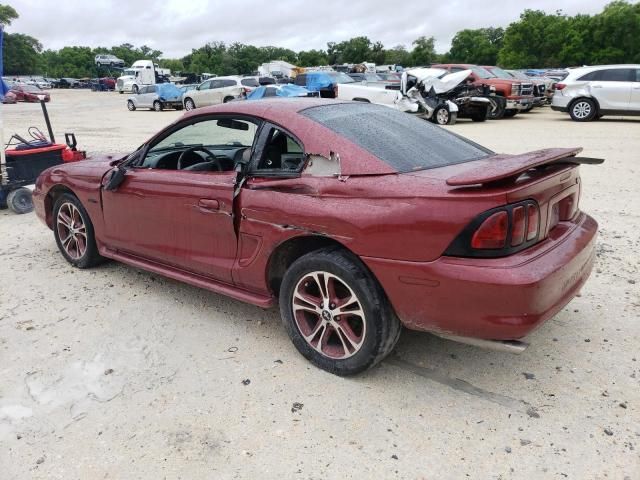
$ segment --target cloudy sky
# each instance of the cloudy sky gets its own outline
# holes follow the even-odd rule
[[[210,41],[240,42],[257,45],[274,45],[299,50],[326,48],[327,41],[340,41],[356,36],[364,35],[389,47],[399,44],[409,46],[414,39],[423,35],[436,37],[436,51],[447,52],[453,34],[462,29],[490,26],[506,26],[517,18],[525,8],[538,9],[551,13],[560,7],[568,14],[599,12],[610,0],[531,0],[527,1],[429,0],[400,1],[386,0],[327,0],[308,2],[294,0],[240,1],[174,0],[103,1],[97,0],[3,0],[18,11],[20,18],[9,27],[7,31],[26,33],[39,39],[46,48],[57,49],[66,45],[111,46],[127,42],[139,46],[145,44],[164,53],[165,58],[180,57]]]

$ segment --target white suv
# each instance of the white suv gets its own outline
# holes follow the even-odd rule
[[[99,54],[95,56],[95,62],[96,66],[124,67],[124,60],[120,59],[113,55],[107,54]]]
[[[599,66],[583,67],[572,69],[567,77],[556,85],[551,108],[557,111],[568,112],[574,121],[589,121],[607,115],[619,115],[623,116],[640,115],[640,65],[605,65]]]
[[[196,108],[224,103],[242,97],[245,93],[245,87],[241,87],[235,79],[216,77],[203,82],[194,89],[184,92],[183,101],[184,108],[189,111]]]

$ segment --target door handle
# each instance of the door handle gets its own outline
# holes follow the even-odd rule
[[[198,207],[207,210],[218,210],[219,208],[219,201],[214,199],[200,199],[198,203]]]

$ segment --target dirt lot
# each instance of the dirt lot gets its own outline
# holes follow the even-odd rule
[[[515,153],[550,146],[584,146],[584,155],[607,158],[605,166],[582,166],[584,190],[580,205],[601,223],[597,267],[581,296],[530,337],[531,347],[521,356],[486,351],[406,330],[393,356],[358,378],[341,379],[312,367],[297,353],[280,324],[278,312],[263,310],[116,263],[85,271],[71,268],[58,253],[53,236],[32,214],[20,216],[0,210],[0,479],[79,479],[324,478],[640,479],[640,239],[640,119],[610,118],[587,124],[572,123],[567,115],[541,109],[512,119],[477,124],[462,120],[450,129],[498,151]],[[72,130],[88,151],[126,152],[181,115],[177,112],[126,111],[124,95],[54,90],[49,108],[57,136]],[[5,135],[44,125],[39,105],[2,105]]]

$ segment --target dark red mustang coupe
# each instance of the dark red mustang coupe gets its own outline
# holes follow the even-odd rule
[[[319,367],[342,376],[357,373],[375,364],[393,349],[403,325],[472,343],[518,351],[527,345],[519,340],[559,311],[577,294],[592,270],[597,223],[578,208],[581,187],[578,164],[599,161],[576,156],[581,149],[547,149],[520,155],[500,155],[425,121],[383,106],[312,99],[278,99],[255,102],[234,102],[190,112],[122,159],[102,158],[53,167],[40,175],[33,196],[37,214],[53,231],[62,255],[73,265],[83,269],[110,258],[266,308],[279,303],[285,328],[299,351]]]

